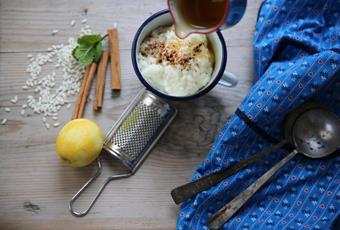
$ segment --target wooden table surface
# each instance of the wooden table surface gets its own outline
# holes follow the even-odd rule
[[[55,138],[59,128],[45,129],[40,115],[32,115],[24,117],[20,115],[21,105],[25,103],[27,95],[32,93],[21,89],[27,77],[26,68],[28,63],[27,54],[45,52],[51,45],[67,42],[68,37],[77,35],[81,25],[80,21],[86,17],[95,32],[103,33],[116,22],[119,28],[122,77],[122,91],[119,97],[112,97],[109,88],[109,79],[107,79],[104,107],[101,113],[93,115],[92,106],[88,106],[85,112],[85,117],[95,120],[106,133],[135,95],[142,87],[133,70],[130,58],[130,50],[133,36],[143,20],[152,14],[166,7],[166,0],[75,0],[71,1],[65,0],[52,1],[42,0],[0,0],[0,119],[7,118],[8,122],[0,127],[0,229],[148,229],[175,229],[178,207],[173,202],[170,196],[171,189],[190,180],[193,171],[206,155],[218,131],[239,105],[251,86],[253,78],[252,63],[252,40],[257,13],[261,0],[249,0],[246,14],[242,21],[235,27],[223,32],[228,48],[227,68],[239,76],[240,81],[236,88],[228,89],[218,86],[201,98],[186,102],[172,103],[179,109],[179,114],[136,174],[130,178],[112,182],[108,186],[89,214],[81,219],[71,215],[68,209],[69,199],[95,171],[95,165],[79,169],[70,168],[62,164],[55,152]],[[117,171],[115,161],[104,155],[104,170],[101,177],[75,206],[83,209],[106,177]],[[59,116],[60,123],[64,124],[70,120],[75,98],[70,98],[72,105],[70,111],[63,107]],[[17,104],[11,104],[10,100],[15,94],[20,98]],[[60,32],[53,37],[50,32],[57,28]],[[76,27],[69,26],[72,19],[77,21]],[[4,107],[10,107],[12,111],[8,113],[4,111]]]

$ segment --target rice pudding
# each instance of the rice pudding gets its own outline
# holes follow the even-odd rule
[[[168,27],[161,27],[156,29],[141,43],[138,55],[138,66],[145,80],[152,86],[163,93],[173,96],[186,96],[193,95],[208,84],[211,78],[214,66],[214,56],[212,52],[209,48],[207,36],[202,34],[193,34],[184,39],[179,39],[176,35],[172,26]]]

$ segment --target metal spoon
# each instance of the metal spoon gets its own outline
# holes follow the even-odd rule
[[[286,145],[290,143],[289,137],[291,136],[290,132],[294,123],[298,117],[306,111],[313,109],[320,108],[320,105],[310,102],[308,102],[291,111],[287,116],[284,122],[284,127],[286,138],[279,143],[264,149],[258,153],[251,157],[243,161],[239,162],[232,166],[224,170],[214,173],[212,173],[197,180],[187,183],[176,188],[171,191],[171,195],[173,199],[176,204],[182,203],[184,201],[200,192],[206,190],[222,181],[226,178],[230,176],[244,168],[249,165],[273,151]]]
[[[289,154],[258,179],[245,190],[236,197],[217,212],[212,217],[209,221],[209,225],[210,229],[219,229],[264,185],[271,177],[277,171],[286,163],[297,154],[300,153],[308,157],[315,158],[321,158],[329,155],[335,151],[340,144],[340,122],[333,112],[320,108],[307,111],[297,118],[292,127],[292,130],[288,133],[290,141],[295,146],[295,150]]]

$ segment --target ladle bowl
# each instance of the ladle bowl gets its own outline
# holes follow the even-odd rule
[[[333,153],[337,149],[340,144],[340,122],[334,113],[320,106],[312,106],[313,108],[306,110],[300,115],[289,121],[289,125],[286,128],[286,134],[292,145],[294,145],[295,149],[263,175],[231,201],[223,207],[216,213],[212,217],[209,221],[209,225],[210,229],[219,229],[268,181],[272,176],[276,172],[292,158],[297,154],[300,153],[308,157],[315,158],[320,158],[325,157]]]

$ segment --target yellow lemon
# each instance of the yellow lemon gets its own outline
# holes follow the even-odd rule
[[[86,119],[75,119],[67,123],[60,131],[57,136],[56,141],[56,151],[61,159],[68,165],[74,167],[80,167],[88,165],[96,159],[100,153],[103,145],[103,137],[102,132],[99,126],[94,122],[90,120]]]

